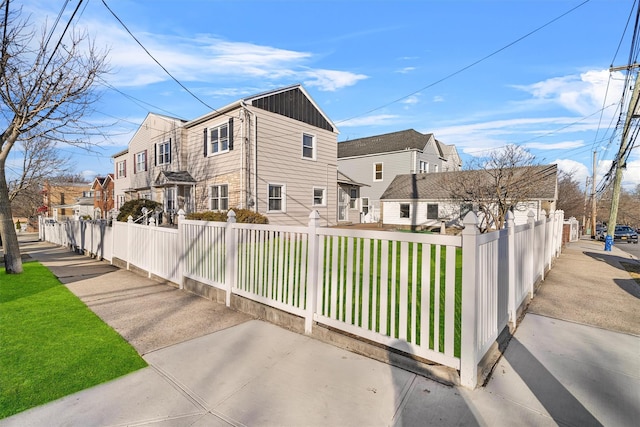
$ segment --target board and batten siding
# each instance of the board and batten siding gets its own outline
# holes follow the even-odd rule
[[[321,225],[336,225],[337,218],[337,134],[281,115],[250,107],[251,115],[254,121],[254,136],[257,140],[257,195],[258,211],[268,217],[271,224],[288,225],[308,225],[310,211],[316,209],[321,217]],[[268,212],[268,184],[281,184],[285,186],[286,202],[285,212]],[[302,138],[305,133],[315,137],[315,159],[302,158]],[[322,206],[313,206],[313,187],[326,189],[326,203]]]

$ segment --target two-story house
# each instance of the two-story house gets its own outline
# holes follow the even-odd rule
[[[431,173],[461,170],[461,160],[454,145],[446,145],[437,140],[433,134],[424,134],[411,129],[391,133],[341,142],[338,145],[338,169],[359,185],[341,186],[338,202],[339,221],[357,222],[376,222],[380,220],[380,197],[396,176],[400,174]]]
[[[78,199],[82,198],[90,189],[90,184],[81,182],[44,181],[41,193],[43,197],[43,203],[42,207],[38,209],[38,212],[43,214],[58,221],[62,221],[73,216],[78,214]]]
[[[227,210],[231,208],[251,209],[268,217],[270,224],[307,225],[310,211],[319,210],[322,225],[336,224],[337,166],[337,129],[301,85],[293,85],[241,99],[187,122],[150,114],[132,139],[127,150],[115,155],[115,190],[118,208],[126,200],[143,197],[162,202],[167,212],[178,209],[188,211]]]
[[[165,212],[171,215],[179,209],[183,209],[187,212],[192,212],[194,208],[192,195],[195,182],[186,169],[186,158],[181,146],[183,140],[184,120],[154,113],[149,113],[130,141],[127,149],[114,155],[114,192],[115,208],[119,209],[126,201],[143,198],[157,201],[163,204]]]
[[[104,177],[95,177],[95,178],[91,186],[91,190],[93,197],[94,219],[104,219],[108,217],[109,213],[114,207],[114,174],[108,174]]]

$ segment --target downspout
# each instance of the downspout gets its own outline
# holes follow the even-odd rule
[[[247,198],[247,194],[246,190],[245,181],[246,167],[245,152],[244,125],[245,127],[244,118],[244,114],[245,108],[244,103],[241,103],[241,109],[239,113],[239,119],[241,123],[240,130],[241,151],[240,158],[240,201],[239,205],[240,209],[244,209]]]

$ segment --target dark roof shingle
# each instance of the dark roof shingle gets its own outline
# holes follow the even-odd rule
[[[411,129],[401,131],[380,135],[362,138],[341,142],[337,144],[338,152],[338,158],[350,157],[357,156],[414,149],[423,150],[429,140],[433,134],[423,134]]]
[[[451,199],[449,188],[452,178],[452,174],[465,174],[470,175],[471,179],[482,181],[490,181],[490,174],[485,170],[467,170],[465,171],[457,171],[433,173],[409,174],[397,175],[384,192],[380,199],[397,200],[407,200],[411,199],[424,200],[446,200]],[[530,199],[551,200],[556,200],[557,165],[546,165],[514,168],[515,172],[522,174],[524,179],[532,180],[532,176],[537,176],[534,194],[530,194]]]

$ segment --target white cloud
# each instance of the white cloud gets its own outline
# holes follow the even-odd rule
[[[611,73],[607,70],[591,70],[581,74],[553,78],[529,85],[514,86],[531,94],[534,102],[545,104],[552,103],[583,116],[592,114],[607,105],[615,102],[619,99],[624,87],[624,75],[620,72]]]
[[[335,91],[335,90],[354,85],[359,81],[368,78],[366,75],[342,71],[317,69],[318,70],[310,70],[302,74],[310,80],[304,80],[304,84],[310,87],[318,87],[319,90],[326,91]]]
[[[528,149],[545,150],[561,150],[579,148],[585,145],[583,140],[577,140],[575,141],[565,141],[549,143],[541,142],[532,142],[523,144],[523,147]]]
[[[396,71],[397,73],[406,74],[416,70],[416,67],[405,67]]]
[[[414,105],[419,103],[419,98],[417,95],[413,95],[401,101],[401,103],[409,105]]]
[[[444,102],[444,97],[442,96],[437,95],[433,97],[432,102],[436,103],[440,102]]]
[[[592,176],[591,172],[587,166],[580,162],[576,161],[572,159],[557,159],[550,163],[558,165],[558,169],[563,172],[571,175],[574,180],[583,188],[586,182],[586,178]]]
[[[378,114],[380,115],[375,115],[344,120],[335,123],[340,127],[345,127],[368,126],[384,126],[393,124],[396,120],[401,118],[400,116],[387,114]]]

